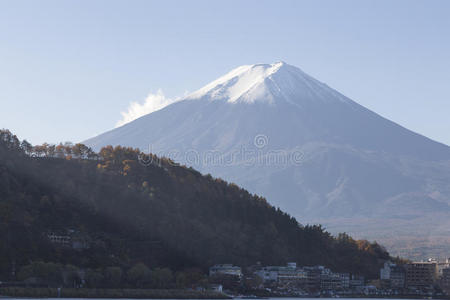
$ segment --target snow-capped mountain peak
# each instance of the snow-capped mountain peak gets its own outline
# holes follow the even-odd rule
[[[236,68],[221,77],[189,95],[186,99],[198,99],[219,100],[226,101],[230,103],[249,103],[262,102],[274,104],[278,101],[284,101],[301,106],[303,101],[316,101],[320,99],[327,102],[331,98],[340,100],[345,102],[350,100],[305,73],[300,69],[282,61],[271,64],[262,64],[244,65]]]
[[[238,184],[252,192],[265,196],[272,204],[285,210],[303,222],[324,223],[336,232],[364,233],[364,237],[381,240],[397,233],[404,238],[403,245],[419,238],[429,242],[429,233],[434,231],[444,247],[450,248],[450,243],[441,238],[448,235],[448,231],[437,232],[438,228],[450,229],[450,148],[412,132],[366,109],[295,67],[282,63],[246,65],[237,68],[183,99],[113,130],[84,142],[97,150],[106,145],[119,145],[135,147],[163,156],[169,156],[175,161]]]
[[[244,65],[236,68],[214,81],[208,84],[202,88],[191,94],[188,98],[195,99],[203,98],[207,97],[216,100],[225,100],[232,103],[232,102],[243,101],[251,103],[262,97],[250,97],[251,94],[258,93],[262,96],[264,100],[272,100],[272,96],[268,93],[267,88],[264,82],[274,74],[280,70],[285,63],[279,62],[280,63],[268,64],[264,64]]]

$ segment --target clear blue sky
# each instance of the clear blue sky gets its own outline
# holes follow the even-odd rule
[[[316,1],[80,1],[40,1],[0,0],[0,127],[7,128],[34,143],[67,141],[80,141],[113,128],[131,101],[143,101],[148,93],[162,89],[169,98],[181,95],[186,91],[193,91],[233,68],[242,64],[269,63],[281,60],[296,66],[363,105],[404,126],[446,144],[450,143],[450,1],[380,1]]]

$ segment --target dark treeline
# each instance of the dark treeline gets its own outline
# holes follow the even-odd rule
[[[85,145],[80,143],[74,144],[70,142],[62,143],[57,145],[45,143],[41,145],[36,145],[34,146],[24,139],[20,144],[19,148],[26,154],[30,156],[40,157],[65,158],[70,159],[74,158],[83,159],[98,159],[99,155],[90,148]]]
[[[112,266],[94,269],[86,268],[81,269],[72,265],[63,265],[59,263],[36,261],[25,266],[21,267],[16,277],[21,281],[32,286],[51,287],[56,287],[60,286],[77,288],[82,286],[88,288],[131,288],[172,289],[184,288],[201,285],[207,286],[208,281],[201,269],[188,269],[181,271],[174,272],[168,268],[157,268],[151,269],[141,262],[127,268],[119,266]]]
[[[38,262],[58,264],[63,270],[67,266],[93,272],[105,286],[109,283],[105,271],[116,267],[121,273],[121,284],[131,285],[129,272],[135,266],[144,266],[148,269],[145,286],[155,285],[154,270],[169,270],[172,275],[170,283],[176,285],[176,274],[191,269],[206,271],[208,266],[218,263],[231,263],[245,267],[260,262],[267,265],[282,264],[294,260],[300,265],[324,265],[336,271],[343,271],[375,278],[381,265],[390,256],[379,244],[361,240],[355,240],[344,233],[334,238],[320,226],[302,225],[287,214],[267,203],[266,199],[251,194],[235,185],[175,164],[170,160],[142,154],[138,149],[106,146],[98,154],[82,144],[69,144],[32,146],[25,141],[20,141],[7,130],[1,130],[0,138],[0,279],[17,279],[22,270]],[[47,236],[47,232],[68,232],[76,232],[86,240],[89,246],[82,249],[77,249],[52,243]],[[133,286],[139,286],[138,281],[134,281]]]

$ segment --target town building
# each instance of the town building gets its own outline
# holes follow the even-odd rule
[[[399,266],[397,265],[392,268],[390,276],[390,287],[396,289],[400,289],[405,287],[405,270],[403,266]]]
[[[351,277],[349,284],[351,289],[358,291],[360,291],[364,288],[365,284],[365,280],[364,276],[357,275],[353,274]]]
[[[330,269],[325,269],[325,272],[321,274],[320,279],[320,286],[322,291],[336,291],[348,288],[349,286],[349,274],[339,273],[334,273],[329,270]]]
[[[389,261],[385,262],[383,267],[384,268],[380,269],[380,280],[389,280],[390,278],[391,268],[396,265],[394,264]]]
[[[405,284],[405,269],[401,266],[399,266],[393,263],[388,261],[384,265],[382,269],[380,269],[380,279],[382,283],[382,285],[387,287],[390,288],[399,289],[404,288]]]
[[[428,261],[426,262],[416,262],[410,263],[405,265],[405,283],[408,288],[412,287],[417,288],[431,288],[434,283],[437,279],[438,275],[438,270],[436,261]]]
[[[297,268],[296,263],[291,262],[284,266],[270,266],[264,267],[254,273],[258,276],[265,282],[275,282],[279,283],[294,282],[294,281],[301,284],[306,283],[307,279],[307,273],[303,268]]]
[[[346,273],[334,273],[329,269],[322,266],[315,266],[311,267],[306,267],[304,268],[307,274],[307,288],[310,290],[337,290],[348,289],[350,286],[350,274]]]
[[[349,289],[350,287],[350,274],[348,273],[337,273],[341,281],[342,288],[345,289]]]
[[[218,264],[211,267],[210,266],[209,272],[209,276],[226,275],[233,276],[242,277],[242,272],[241,267],[235,266],[231,264]]]
[[[295,281],[301,283],[306,283],[307,275],[306,271],[301,268],[297,268],[296,263],[288,263],[287,267],[282,267],[278,269],[278,275],[277,273],[278,281],[278,282],[282,282]]]
[[[312,291],[316,290],[320,290],[321,286],[321,275],[326,272],[325,267],[323,266],[314,266],[310,267],[304,267],[307,272],[307,288]]]
[[[442,275],[440,281],[440,286],[443,291],[448,295],[450,296],[450,268],[447,268],[442,270]]]
[[[274,267],[268,266],[269,267],[264,267],[259,270],[255,271],[255,275],[259,276],[263,281],[264,282],[277,282],[278,280],[278,267]]]
[[[330,291],[346,289],[350,288],[350,275],[347,273],[335,273],[323,266],[315,266],[298,268],[296,264],[292,262],[284,266],[272,266],[262,267],[253,273],[258,276],[267,284],[277,285],[280,288],[287,288],[295,286],[295,287],[305,289],[303,290],[317,291],[321,290],[326,291]]]
[[[440,278],[443,274],[443,270],[450,268],[450,258],[448,258],[442,261],[437,261],[438,275]]]

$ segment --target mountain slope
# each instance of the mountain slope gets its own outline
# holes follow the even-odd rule
[[[450,214],[450,148],[406,129],[372,112],[304,73],[300,69],[281,62],[269,65],[251,65],[238,68],[190,95],[183,100],[87,141],[87,144],[97,149],[108,144],[138,147],[143,150],[168,156],[179,162],[194,166],[201,171],[225,178],[266,197],[273,205],[278,206],[305,222],[322,222],[335,231],[347,230],[360,236],[381,239],[398,229],[403,237],[428,239],[440,236]],[[418,227],[430,218],[436,223],[427,223],[425,231]],[[388,231],[378,224],[388,222],[393,226]],[[443,241],[450,251],[449,241]]]
[[[28,157],[15,137],[4,131],[0,131],[0,255],[0,280],[7,277],[13,265],[18,269],[22,266],[40,260],[75,265],[84,268],[99,268],[113,266],[131,266],[140,261],[151,267],[169,267],[175,270],[194,267],[206,269],[216,263],[233,263],[243,267],[253,265],[258,261],[268,265],[296,261],[302,265],[322,264],[337,270],[363,274],[372,278],[377,277],[378,269],[389,256],[385,250],[377,244],[353,240],[346,235],[334,238],[318,226],[303,226],[285,213],[272,207],[262,198],[251,194],[235,185],[207,176],[203,176],[195,170],[175,165],[171,161],[154,157],[142,157],[138,151],[128,148],[108,147],[101,150],[99,160],[65,157]],[[46,232],[61,232],[69,229],[77,231],[90,240],[90,248],[79,251],[58,247],[48,242]]]

